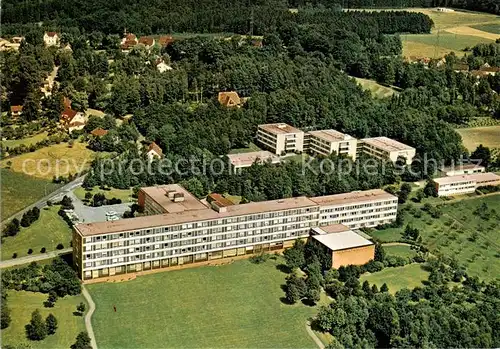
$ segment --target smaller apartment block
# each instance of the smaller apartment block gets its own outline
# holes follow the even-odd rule
[[[439,178],[433,179],[437,186],[438,196],[449,196],[472,193],[479,187],[484,186],[496,186],[500,185],[500,176],[493,173],[475,173],[477,174],[461,175]]]
[[[352,228],[373,227],[389,223],[395,220],[397,214],[398,200],[395,196],[379,189],[365,191],[340,194],[311,198],[311,200],[320,206],[320,210],[319,225],[339,224],[343,224]]]
[[[356,157],[357,145],[357,139],[332,129],[327,130],[310,131],[305,134],[305,141],[304,150],[314,155],[320,155],[327,156],[335,152],[336,154],[350,156],[354,161]]]
[[[399,157],[404,157],[408,166],[412,161],[416,154],[416,149],[407,145],[387,137],[376,137],[374,138],[366,138],[358,141],[358,154],[363,153],[381,159],[391,160],[392,162],[396,162]]]
[[[284,155],[288,153],[302,152],[304,145],[304,132],[285,123],[278,123],[274,124],[266,124],[258,126],[257,141],[265,148],[277,155]]]
[[[471,174],[480,173],[484,173],[486,170],[484,166],[480,166],[475,164],[458,164],[455,166],[449,167],[445,167],[440,169],[440,172],[447,176],[454,176]]]
[[[346,226],[341,224],[335,224],[311,229],[311,239],[326,252],[331,254],[332,262],[332,268],[338,268],[347,265],[362,265],[374,259],[375,253],[375,245],[370,241],[350,229]]]

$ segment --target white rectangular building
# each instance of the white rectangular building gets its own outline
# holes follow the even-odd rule
[[[358,154],[363,153],[384,160],[390,160],[395,163],[400,156],[406,159],[406,164],[408,165],[412,163],[412,161],[416,154],[416,149],[412,147],[387,137],[377,137],[373,138],[365,138],[358,141]]]
[[[482,166],[474,164],[456,164],[458,165],[447,167],[442,168],[441,167],[440,172],[447,176],[454,176],[472,174],[478,173],[482,173],[486,172],[486,170],[484,166]]]
[[[493,173],[474,173],[476,174],[460,175],[433,179],[437,186],[438,196],[450,196],[470,193],[474,193],[476,189],[482,186],[496,186],[500,185],[500,176]]]
[[[178,185],[142,188],[139,194],[139,204],[145,212],[153,215],[120,220],[76,225],[73,234],[73,261],[80,277],[84,280],[201,262],[281,249],[291,246],[296,239],[308,237],[312,228],[340,221],[350,228],[374,226],[394,220],[396,216],[397,197],[379,190],[314,198],[300,197],[227,206],[213,201],[210,205],[204,205]]]
[[[333,153],[349,156],[354,160],[356,159],[357,143],[357,139],[348,135],[332,129],[327,130],[308,131],[305,135],[305,143],[304,150],[305,150],[314,155],[320,155],[327,156]]]
[[[342,224],[349,226],[351,228],[374,227],[380,225],[387,224],[395,220],[397,214],[398,202],[397,197],[380,189],[347,193],[310,198],[320,206],[320,212],[319,225]]]
[[[273,164],[280,163],[280,158],[274,154],[268,151],[257,151],[253,152],[234,154],[228,154],[227,156],[233,169],[237,169],[249,167],[256,163],[262,163],[269,162]]]
[[[304,132],[285,123],[276,123],[274,124],[266,124],[258,126],[257,141],[260,145],[277,155],[284,155],[290,153],[300,153],[303,151],[304,143]]]

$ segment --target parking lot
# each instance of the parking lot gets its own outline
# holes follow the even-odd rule
[[[129,210],[132,203],[126,203],[96,207],[87,206],[71,191],[67,191],[60,195],[61,196],[53,199],[60,200],[65,195],[71,198],[73,202],[74,210],[70,215],[73,216],[73,221],[81,223],[91,223],[122,219],[123,213]]]

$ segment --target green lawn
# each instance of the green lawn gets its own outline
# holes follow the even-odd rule
[[[20,139],[12,140],[5,140],[1,142],[4,147],[8,147],[11,148],[19,146],[23,144],[27,146],[37,143],[47,138],[47,132],[42,132],[42,133],[34,135],[33,136]]]
[[[17,253],[18,257],[28,256],[28,249],[33,249],[33,255],[39,254],[42,247],[45,247],[47,252],[56,250],[56,246],[61,243],[66,247],[70,247],[70,242],[72,237],[71,233],[71,229],[68,225],[58,214],[59,206],[53,206],[49,208],[47,207],[41,210],[40,218],[27,228],[21,228],[21,230],[15,237],[6,237],[3,239],[1,253],[2,260],[11,259],[14,252]]]
[[[133,189],[120,189],[110,188],[110,190],[102,190],[98,187],[94,187],[90,192],[94,195],[98,193],[101,193],[105,195],[107,199],[115,198],[120,199],[125,203],[136,200],[132,198]],[[85,195],[87,191],[83,187],[79,187],[74,190],[74,194],[81,200],[85,200]]]
[[[437,32],[430,34],[406,34],[401,36],[403,41],[420,43],[422,44],[441,47],[451,50],[460,51],[467,47],[472,47],[480,43],[490,43],[495,41],[486,38],[482,38],[477,36],[455,34],[441,31],[439,34]],[[422,51],[421,56],[425,56],[429,54],[423,53]]]
[[[96,311],[93,316],[93,326],[99,348],[154,348],[160,346],[166,348],[199,348],[204,347],[233,348],[315,348],[315,344],[306,331],[306,320],[317,313],[317,309],[300,304],[286,305],[279,300],[285,295],[280,286],[284,284],[286,275],[276,268],[281,261],[270,260],[262,264],[256,265],[244,259],[225,266],[211,266],[175,271],[170,271],[139,277],[135,280],[119,283],[90,284],[88,288],[96,304]],[[114,304],[117,309],[116,314],[113,309]]]
[[[500,220],[497,215],[500,211],[500,194],[490,196],[474,198],[448,202],[442,206],[443,216],[436,220],[415,205],[414,211],[421,211],[421,217],[416,217],[409,212],[404,213],[404,226],[400,228],[393,228],[375,231],[370,234],[383,241],[392,241],[400,239],[406,225],[410,224],[419,229],[424,244],[433,253],[439,253],[457,258],[459,262],[465,266],[471,275],[476,275],[486,280],[496,279],[500,273]],[[487,220],[472,213],[483,203],[487,203],[491,217]]]
[[[418,286],[423,286],[422,281],[428,280],[428,272],[422,269],[421,264],[410,264],[402,267],[386,268],[379,272],[371,274],[367,273],[363,274],[360,278],[360,282],[362,283],[366,280],[371,284],[376,284],[379,289],[385,282],[389,288],[389,292],[394,293],[403,288],[407,288],[412,289]]]
[[[489,24],[475,25],[471,27],[473,28],[495,34],[499,34],[500,36],[500,24],[496,23],[490,23],[492,24]]]
[[[7,218],[31,204],[60,187],[60,185],[52,183],[46,180],[36,178],[6,169],[0,169],[1,179],[1,220]]]
[[[365,90],[366,90],[370,91],[373,97],[378,98],[386,98],[390,97],[396,93],[397,93],[396,90],[390,87],[384,86],[379,84],[375,81],[367,79],[357,78],[355,78],[356,82]]]
[[[261,149],[256,145],[253,143],[251,143],[247,146],[249,147],[233,149],[228,153],[233,154],[237,154],[251,152],[261,151],[263,149]]]
[[[412,249],[411,250],[411,246],[405,245],[395,245],[391,246],[385,246],[383,247],[386,254],[387,255],[391,255],[410,258],[415,256],[416,255],[416,251]]]
[[[2,344],[15,346],[24,343],[29,343],[31,348],[42,349],[50,349],[69,348],[75,341],[77,334],[85,329],[83,317],[72,315],[76,310],[76,305],[81,302],[85,302],[83,296],[68,296],[58,299],[53,308],[44,308],[43,303],[47,298],[46,294],[23,291],[8,291],[8,305],[11,310],[12,321],[10,325],[7,329],[2,330]],[[28,324],[31,318],[31,314],[35,309],[39,309],[44,320],[50,312],[55,316],[58,322],[58,328],[55,334],[47,337],[41,341],[31,341],[26,338],[25,329],[25,325]]]

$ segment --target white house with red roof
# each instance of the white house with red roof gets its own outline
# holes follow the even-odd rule
[[[161,148],[154,142],[152,142],[149,146],[147,151],[146,154],[149,160],[150,161],[151,161],[156,158],[158,159],[162,157],[163,156],[163,152]]]
[[[44,35],[43,39],[46,46],[58,46],[60,38],[57,32],[45,32]]]

